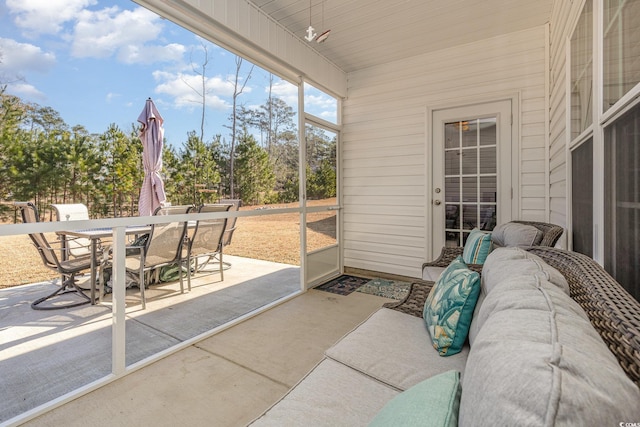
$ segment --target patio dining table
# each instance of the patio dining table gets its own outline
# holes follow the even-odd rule
[[[112,236],[113,232],[112,228],[104,227],[106,228],[99,228],[76,230],[68,230],[58,231],[57,234],[63,236],[68,237],[85,238],[90,240],[91,263],[90,272],[90,298],[93,305],[96,303],[96,276],[97,264],[96,260],[97,256],[99,242],[103,239]],[[151,229],[151,226],[145,225],[141,226],[127,226],[124,232],[128,235],[140,235],[148,233]]]

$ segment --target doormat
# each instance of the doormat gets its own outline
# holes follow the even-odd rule
[[[411,284],[410,282],[395,281],[378,278],[372,279],[346,275],[342,275],[337,278],[330,281],[315,288],[316,289],[342,295],[348,295],[355,291],[363,293],[375,295],[391,299],[402,300],[408,294]]]
[[[349,295],[360,287],[366,284],[371,279],[347,275],[342,275],[337,278],[330,281],[315,288],[315,289],[333,293],[343,295]]]
[[[376,278],[371,280],[357,289],[357,292],[365,293],[379,296],[391,299],[400,300],[404,299],[407,296],[411,286],[411,282],[406,282],[382,279],[380,278]]]

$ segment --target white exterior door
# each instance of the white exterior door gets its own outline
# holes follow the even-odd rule
[[[513,215],[512,103],[511,99],[501,101],[432,111],[432,136],[433,140],[431,204],[432,214],[432,255],[437,256],[443,246],[463,246],[470,231],[475,228],[490,231],[497,224],[511,220]]]

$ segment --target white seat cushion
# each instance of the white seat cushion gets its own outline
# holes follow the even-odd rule
[[[286,395],[265,413],[250,425],[255,426],[272,426],[276,427],[289,426],[366,426],[384,406],[387,402],[393,399],[399,392],[331,359],[324,359],[300,382]]]
[[[324,354],[329,357],[395,388],[405,390],[433,376],[452,369],[463,373],[469,349],[466,344],[460,353],[446,357],[440,356],[434,347],[423,319],[386,308],[382,308],[374,313],[371,317],[343,338]]]

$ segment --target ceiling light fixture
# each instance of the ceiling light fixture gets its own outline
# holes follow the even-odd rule
[[[470,127],[469,126],[469,122],[467,121],[460,121],[458,122],[453,122],[454,126],[458,131],[461,130],[464,132],[468,131]]]
[[[311,24],[312,0],[310,0],[309,13],[309,26],[307,30],[306,31],[307,35],[304,38],[309,42],[311,42],[316,36],[315,30],[312,26]]]

